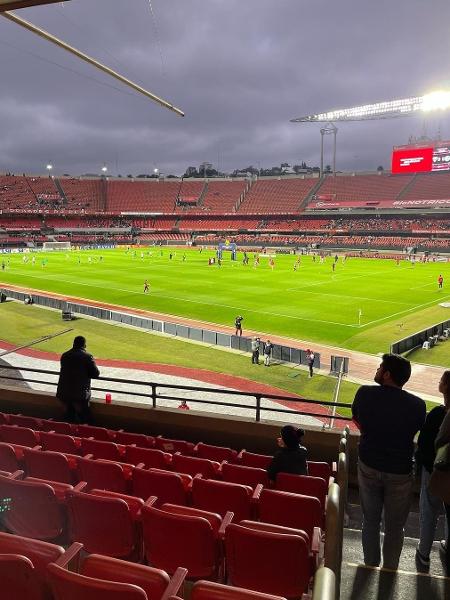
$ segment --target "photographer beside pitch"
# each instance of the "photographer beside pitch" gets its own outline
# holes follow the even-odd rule
[[[360,497],[363,515],[362,540],[365,565],[378,567],[381,561],[380,540],[380,526],[384,508],[385,532],[383,547],[383,568],[397,570],[404,539],[404,526],[410,510],[414,483],[413,470],[414,437],[424,424],[426,416],[426,405],[422,399],[401,389],[411,376],[411,366],[409,361],[400,356],[392,354],[384,354],[374,377],[377,386],[361,386],[356,393],[352,408],[353,419],[361,431],[361,437],[359,445],[358,478]]]

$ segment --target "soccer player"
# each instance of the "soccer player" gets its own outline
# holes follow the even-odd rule
[[[149,288],[150,290],[149,285],[147,278],[144,282],[144,293],[149,293]]]
[[[270,266],[272,271],[273,271],[275,264],[273,258],[270,258],[269,262],[269,266]]]
[[[443,277],[441,273],[438,278],[438,288],[441,289],[443,288]]]

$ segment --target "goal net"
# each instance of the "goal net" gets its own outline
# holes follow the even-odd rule
[[[61,242],[50,241],[52,242],[43,242],[43,250],[69,250],[71,247],[71,242],[67,241]]]

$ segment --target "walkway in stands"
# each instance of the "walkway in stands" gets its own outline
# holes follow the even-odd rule
[[[322,372],[327,375],[332,355],[344,356],[349,358],[349,373],[348,380],[358,383],[371,383],[380,361],[380,355],[376,355],[344,349],[305,340],[298,340],[287,337],[279,336],[259,331],[243,330],[246,336],[259,336],[263,338],[269,338],[275,343],[302,349],[312,348],[316,352],[321,354],[321,362],[326,368]],[[10,285],[9,288],[24,292],[37,293],[44,293],[49,296],[70,302],[75,302],[112,310],[120,310],[135,315],[182,324],[186,326],[210,329],[229,334],[234,334],[234,328],[223,326],[210,322],[197,320],[117,305],[100,302],[75,296],[68,296]],[[444,368],[429,365],[413,364],[412,375],[407,385],[408,390],[419,395],[425,399],[442,403],[442,398],[438,392],[438,384]]]

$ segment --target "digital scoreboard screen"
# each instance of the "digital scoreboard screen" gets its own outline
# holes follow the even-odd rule
[[[392,173],[397,174],[408,173],[427,172],[446,171],[450,170],[450,142],[430,142],[430,146],[414,146],[394,148],[392,155]]]

